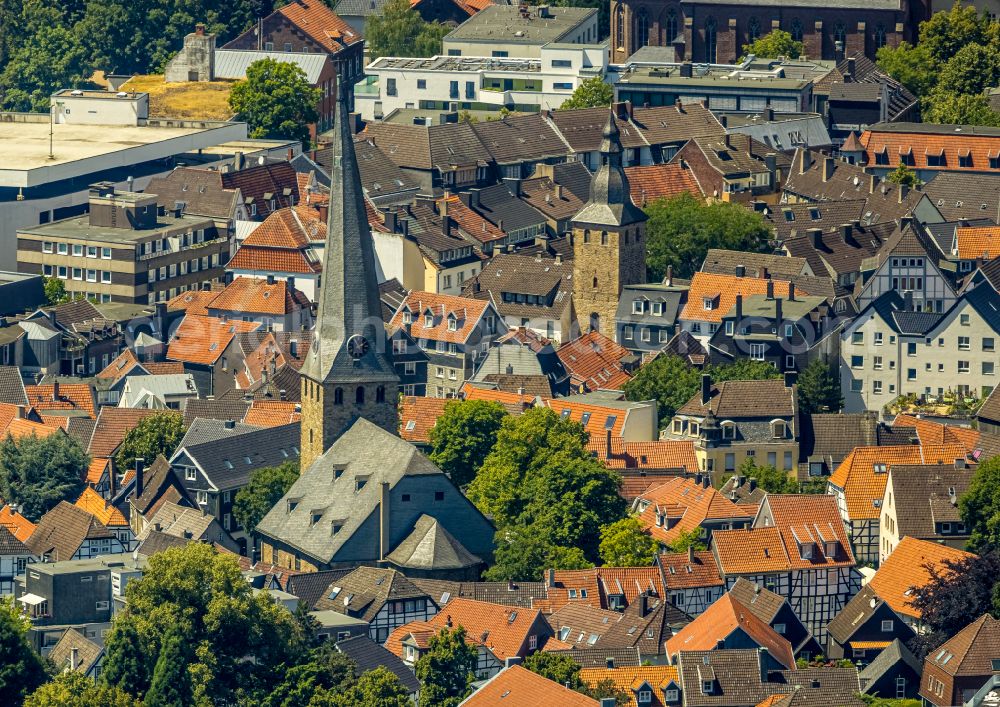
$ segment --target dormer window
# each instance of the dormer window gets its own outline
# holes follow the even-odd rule
[[[413,319],[412,314],[410,311],[407,310],[402,313],[402,320],[404,325],[408,325],[412,324]]]
[[[452,315],[448,315],[448,331],[457,331],[457,319]]]
[[[735,439],[736,435],[736,427],[734,423],[730,422],[723,422],[721,425],[722,435],[723,439],[727,439],[731,440]]]
[[[647,689],[643,689],[638,691],[637,696],[637,704],[649,704],[652,700],[652,694],[651,690]]]
[[[434,323],[434,319],[433,314],[427,312],[424,316],[424,327],[428,328],[433,327]]]
[[[775,421],[772,421],[771,426],[772,437],[777,438],[785,438],[785,422],[778,420]]]
[[[656,316],[661,316],[663,312],[663,302],[653,302],[651,306],[652,314]]]
[[[366,484],[368,480],[367,475],[362,477],[357,477],[355,481],[355,487],[356,492],[362,490]]]
[[[644,302],[640,299],[638,300],[634,300],[632,304],[632,314],[642,314],[644,310]]]
[[[708,695],[713,694],[714,690],[714,681],[708,680],[702,680],[702,693]]]
[[[824,554],[830,559],[836,559],[838,552],[838,545],[840,544],[835,541],[828,541],[824,543]]]
[[[799,548],[800,558],[804,560],[809,560],[813,559],[814,555],[814,543],[808,542],[799,543]]]
[[[703,310],[709,311],[714,309],[714,298],[707,296],[703,298]]]

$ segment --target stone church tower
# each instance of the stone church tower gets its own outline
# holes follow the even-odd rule
[[[301,370],[301,468],[303,472],[339,438],[360,416],[394,434],[398,433],[398,379],[393,366],[382,319],[373,244],[363,200],[363,191],[345,104],[342,96],[337,104],[333,129],[335,137],[326,240],[321,285],[318,295],[318,314],[312,344]]]
[[[596,330],[611,338],[615,338],[615,316],[621,291],[625,285],[646,283],[645,213],[633,203],[622,162],[623,149],[613,115],[609,112],[600,149],[602,162],[591,181],[590,199],[572,219],[573,269],[573,304],[583,332]]]

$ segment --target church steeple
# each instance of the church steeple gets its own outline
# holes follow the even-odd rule
[[[624,170],[622,158],[624,150],[620,140],[620,132],[613,115],[610,111],[602,133],[602,140],[600,145],[601,163],[591,180],[590,198],[584,206],[572,219],[576,222],[617,227],[646,221],[646,214],[633,203],[630,195],[629,182]]]
[[[303,471],[361,416],[393,433],[398,431],[397,406],[398,379],[393,367],[382,320],[373,243],[365,210],[364,199],[345,99],[342,95],[335,109],[333,152],[329,207],[321,286],[318,293],[318,314],[312,343],[302,368],[302,424],[301,467]]]

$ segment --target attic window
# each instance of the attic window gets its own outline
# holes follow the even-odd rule
[[[814,554],[814,544],[807,542],[805,543],[799,543],[800,559],[812,559]]]
[[[362,490],[368,481],[368,476],[358,477],[356,479],[355,487],[356,492]]]
[[[331,525],[331,535],[336,535],[341,531],[343,527],[342,523],[334,522]]]
[[[434,323],[434,318],[432,314],[429,313],[424,315],[424,327],[433,327]]]
[[[887,465],[884,463],[874,463],[873,466],[874,473],[879,474],[883,474],[887,472]]]
[[[453,315],[449,315],[448,320],[448,327],[447,327],[449,331],[457,331],[457,319]]]
[[[299,502],[297,499],[291,499],[287,501],[287,512],[291,512],[295,510]]]
[[[321,509],[319,510],[315,510],[311,512],[310,519],[310,526],[314,525],[321,521],[323,514],[323,510]]]
[[[405,427],[406,431],[413,431],[415,428],[415,421],[413,420],[408,420]]]
[[[795,219],[795,215],[793,211],[789,209],[785,209],[787,210],[783,210],[784,217],[787,222],[793,222]]]
[[[837,555],[838,543],[834,541],[829,541],[824,543],[824,553],[827,557],[831,559],[835,559]]]
[[[704,310],[714,310],[714,297],[707,296],[703,298],[703,306]]]
[[[224,466],[228,469],[233,469],[234,467],[232,463],[229,459],[224,459],[223,462]]]
[[[591,416],[591,412],[588,411],[583,413],[581,419],[581,423],[584,427],[585,426],[589,423]]]

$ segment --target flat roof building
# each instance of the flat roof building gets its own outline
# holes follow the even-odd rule
[[[591,8],[514,5],[489,5],[444,37],[442,44],[444,53],[450,56],[478,56],[539,58],[542,46],[553,42],[577,44],[596,44],[600,41],[597,23],[597,8]]]

